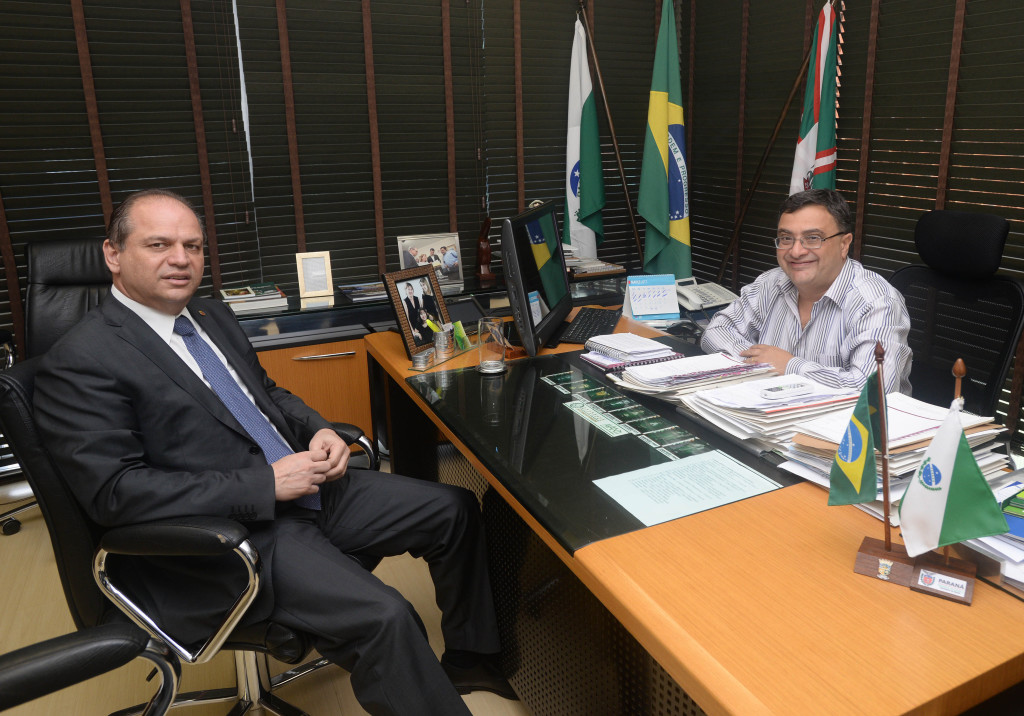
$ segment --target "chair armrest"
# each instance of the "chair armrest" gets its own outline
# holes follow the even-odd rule
[[[162,676],[160,688],[153,701],[154,706],[160,704],[163,710],[155,711],[162,714],[173,700],[177,690],[180,666],[175,656],[165,650],[158,654],[160,645],[154,645],[146,634],[134,625],[122,623],[110,623],[47,640],[0,656],[0,710],[4,710],[100,675],[124,665],[138,657],[145,657],[156,663]]]
[[[210,517],[191,517],[125,526],[112,529],[104,534],[100,541],[100,547],[111,554],[143,556],[214,556],[232,552],[248,539],[249,532],[243,525],[231,519]]]
[[[336,422],[331,424],[334,429],[343,440],[349,445],[356,444],[366,453],[370,470],[378,470],[380,466],[380,459],[372,440],[366,435],[362,429],[355,425],[347,423]]]
[[[156,639],[166,643],[179,659],[187,663],[203,663],[213,658],[256,598],[259,592],[261,565],[259,554],[248,540],[248,531],[238,523],[226,518],[195,517],[159,521],[114,528],[103,535],[93,561],[93,576],[103,594],[138,626]],[[220,627],[197,648],[190,648],[180,643],[163,628],[115,582],[107,566],[109,555],[148,556],[213,556],[231,553],[237,556],[247,574],[247,583],[228,610]]]

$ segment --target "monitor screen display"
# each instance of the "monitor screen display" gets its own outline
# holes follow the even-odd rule
[[[501,243],[506,282],[514,320],[527,354],[533,356],[558,329],[573,307],[561,245],[555,202],[546,202],[504,222]]]

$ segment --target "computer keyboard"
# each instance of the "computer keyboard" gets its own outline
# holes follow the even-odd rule
[[[587,307],[582,307],[568,327],[559,337],[560,342],[583,344],[593,336],[613,333],[622,311]]]

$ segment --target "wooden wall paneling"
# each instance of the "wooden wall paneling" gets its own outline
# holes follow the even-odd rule
[[[203,114],[196,47],[190,0],[180,0],[183,33],[185,45],[189,84],[201,185],[203,209],[206,233],[207,254],[209,258],[211,277],[214,290],[220,290],[222,282],[216,232],[216,226],[208,152]]]
[[[107,166],[94,83],[92,66],[83,4],[82,0],[71,0],[71,4],[82,84],[88,119],[98,185],[104,217],[104,224],[108,225],[113,210]]]
[[[863,231],[867,204],[867,186],[871,152],[871,137],[875,68],[877,48],[880,0],[872,0],[870,13],[869,32],[867,42],[865,84],[858,173],[853,251],[853,258],[860,260],[862,251]]]
[[[451,32],[450,0],[442,0],[441,5],[445,102],[446,130],[447,177],[449,216],[449,232],[458,232],[457,215],[457,187],[455,139],[454,101]]]
[[[966,0],[957,0],[953,27],[945,110],[940,151],[935,208],[942,210],[945,205],[949,179],[950,159],[960,65],[966,10]]]
[[[292,80],[290,52],[287,23],[286,0],[276,0],[277,25],[279,41],[288,149],[296,232],[296,252],[306,252],[306,242],[301,182],[295,114],[294,89]]]
[[[377,249],[378,272],[383,274],[386,270],[384,228],[383,213],[383,196],[379,129],[376,98],[375,68],[373,54],[372,19],[370,0],[362,0],[361,5],[364,46],[364,56],[371,155],[375,229],[375,238]]]

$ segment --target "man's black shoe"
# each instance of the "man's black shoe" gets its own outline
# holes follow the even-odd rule
[[[489,691],[510,700],[519,700],[517,696],[508,682],[501,674],[497,667],[486,661],[482,661],[473,666],[467,667],[457,667],[442,661],[442,667],[459,694],[466,694],[476,691]]]

